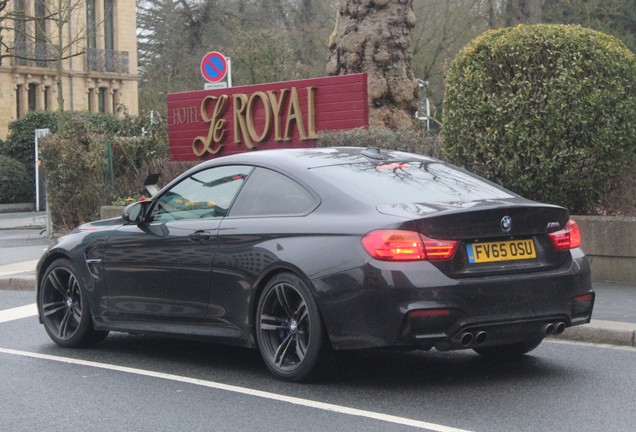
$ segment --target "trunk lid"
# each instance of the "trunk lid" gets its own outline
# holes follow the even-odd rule
[[[547,234],[564,228],[569,218],[567,209],[557,206],[538,203],[520,198],[506,200],[495,200],[467,202],[459,204],[446,203],[442,204],[416,204],[380,205],[377,210],[386,214],[398,215],[411,218],[416,230],[432,239],[458,240],[458,248],[453,258],[445,261],[437,261],[432,263],[450,277],[494,275],[545,270],[563,265],[570,255],[568,251],[556,251]]]

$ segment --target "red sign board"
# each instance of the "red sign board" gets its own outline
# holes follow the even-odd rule
[[[368,126],[367,74],[355,74],[332,77],[244,86],[231,88],[168,94],[168,129],[171,160],[196,160],[260,149],[315,147],[319,132]]]

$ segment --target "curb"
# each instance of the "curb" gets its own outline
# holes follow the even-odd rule
[[[35,207],[35,203],[31,202],[32,203],[20,203],[4,204],[0,204],[0,213],[21,213],[30,212],[34,211]]]
[[[590,324],[567,328],[563,334],[558,336],[550,336],[549,338],[555,340],[564,340],[597,344],[604,344],[622,346],[636,347],[636,324],[620,322],[597,320],[592,320]]]
[[[7,227],[0,226],[0,230],[8,231],[19,230],[47,230],[46,226],[44,226],[40,224],[28,224],[24,225],[19,225],[5,226]]]
[[[35,291],[35,276],[15,276],[13,277],[6,277],[0,278],[0,291],[6,290],[21,291]]]

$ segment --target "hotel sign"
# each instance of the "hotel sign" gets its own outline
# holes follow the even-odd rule
[[[191,160],[204,159],[258,149],[315,147],[320,132],[368,126],[368,110],[367,81],[365,73],[332,77],[275,83],[173,94],[168,94],[168,129],[171,160]]]

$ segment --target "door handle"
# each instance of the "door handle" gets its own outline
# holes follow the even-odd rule
[[[203,242],[209,240],[211,236],[209,232],[203,231],[197,231],[189,235],[190,240],[197,242]]]

